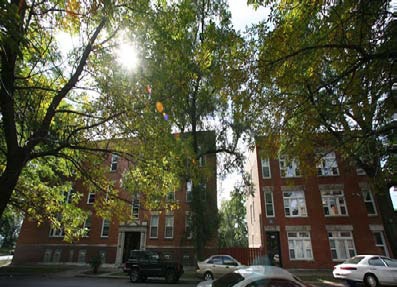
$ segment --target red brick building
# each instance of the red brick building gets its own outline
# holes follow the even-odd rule
[[[333,152],[323,155],[319,163],[312,162],[318,175],[308,176],[303,176],[297,161],[288,159],[283,155],[277,159],[265,157],[258,145],[251,155],[247,168],[251,174],[254,185],[252,192],[247,201],[247,218],[249,238],[249,246],[255,248],[263,248],[265,253],[272,257],[277,253],[281,264],[285,268],[306,268],[310,269],[329,268],[339,262],[356,254],[383,254],[391,256],[378,207],[370,188],[365,173],[360,169],[353,168],[342,161],[340,157]]]
[[[36,222],[32,222],[26,219],[23,223],[16,247],[13,263],[17,264],[33,262],[60,262],[81,264],[86,263],[95,256],[100,255],[105,263],[119,265],[127,258],[129,249],[152,249],[161,250],[165,255],[175,258],[187,265],[195,263],[195,252],[191,229],[191,212],[190,204],[192,200],[192,184],[190,180],[181,179],[181,188],[170,195],[168,200],[178,203],[179,209],[172,211],[150,211],[145,209],[140,205],[139,198],[131,198],[131,213],[137,219],[132,222],[112,222],[94,215],[93,206],[95,199],[95,193],[89,193],[78,181],[75,185],[75,189],[83,194],[80,204],[82,208],[90,210],[92,215],[85,221],[85,226],[89,231],[87,236],[82,238],[78,241],[70,244],[63,241],[63,230],[52,229],[49,223],[38,226]],[[199,162],[201,168],[206,168],[206,182],[204,182],[205,190],[206,211],[217,216],[217,191],[216,168],[216,154],[203,155]],[[129,162],[115,155],[110,155],[104,164],[109,165],[109,176],[115,183],[120,192],[125,194],[120,187],[121,178],[124,170],[128,168]],[[216,239],[212,239],[212,244],[216,244]]]

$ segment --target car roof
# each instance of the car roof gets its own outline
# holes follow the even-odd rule
[[[257,266],[252,266],[234,271],[235,273],[239,273],[246,279],[251,279],[278,278],[293,280],[297,280],[296,279],[291,273],[284,269],[276,266],[269,266],[255,265]]]

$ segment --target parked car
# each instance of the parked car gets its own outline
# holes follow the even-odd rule
[[[397,285],[397,261],[384,256],[374,255],[357,255],[345,261],[341,264],[334,266],[333,274],[334,278],[346,280],[350,285],[354,285],[357,282],[363,283],[369,287],[375,287],[381,285]]]
[[[247,266],[243,265],[231,256],[229,255],[213,255],[205,260],[197,263],[196,275],[201,278],[205,280],[212,280],[219,277],[223,275],[245,267]]]
[[[184,272],[182,264],[172,261],[166,259],[161,252],[148,250],[134,250],[130,252],[130,256],[124,264],[124,272],[128,272],[130,280],[133,283],[142,281],[143,282],[149,277],[164,277],[167,283],[176,283]]]
[[[214,281],[203,281],[198,284],[197,287],[308,287],[311,285],[307,285],[298,278],[293,275],[289,272],[279,267],[273,266],[253,266],[237,270],[231,273],[226,274]]]

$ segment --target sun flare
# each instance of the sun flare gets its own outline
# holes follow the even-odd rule
[[[134,45],[126,43],[121,43],[116,51],[117,61],[118,61],[120,65],[129,70],[135,70],[139,64],[138,53],[136,48]]]

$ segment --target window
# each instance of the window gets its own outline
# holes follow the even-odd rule
[[[385,267],[385,263],[378,257],[376,257],[369,259],[368,262],[370,266],[376,266]]]
[[[373,196],[370,190],[368,189],[363,189],[362,191],[362,195],[367,211],[368,215],[377,215],[377,213]]]
[[[50,228],[49,238],[50,237],[63,237],[64,235],[64,230],[61,228]]]
[[[168,202],[174,202],[175,200],[175,191],[171,191],[167,193],[166,200]]]
[[[270,168],[270,164],[269,159],[261,159],[262,176],[264,178],[271,178]]]
[[[303,191],[288,191],[284,192],[283,191],[284,205],[285,215],[288,217],[296,217],[307,216],[304,193]]]
[[[301,175],[301,173],[298,164],[296,160],[289,160],[288,157],[284,156],[280,156],[279,161],[280,173],[281,177],[300,177]]]
[[[269,217],[273,217],[275,216],[274,207],[273,199],[273,195],[272,191],[266,191],[264,192],[265,200],[265,204],[266,216]]]
[[[52,262],[56,263],[60,262],[62,251],[61,249],[55,249],[52,260]]]
[[[89,192],[88,195],[87,200],[87,204],[93,204],[95,200],[95,194],[96,196],[95,192]]]
[[[289,254],[290,259],[293,260],[312,260],[313,258],[311,242],[310,236],[309,232],[288,232],[287,234],[288,238]]]
[[[203,155],[201,156],[200,156],[198,160],[199,164],[199,167],[204,167],[206,164],[206,157],[207,156]]]
[[[203,201],[205,201],[207,197],[207,187],[206,183],[200,183],[199,185],[200,195],[200,199]]]
[[[101,260],[101,262],[102,264],[106,262],[106,251],[104,250],[100,250],[99,252],[99,256]]]
[[[360,168],[356,168],[356,174],[359,175],[366,175],[366,173],[364,169]]]
[[[140,202],[139,197],[135,197],[132,201],[132,216],[136,219],[140,218],[139,217]]]
[[[112,154],[111,160],[110,171],[115,171],[117,170],[119,157],[117,154]]]
[[[330,152],[321,158],[317,166],[318,175],[321,176],[332,176],[339,175],[339,172],[337,164],[336,157],[334,152]]]
[[[84,224],[84,228],[83,226],[84,232],[85,232],[84,237],[89,237],[91,228],[91,215],[89,215],[85,221]]]
[[[165,233],[164,237],[167,238],[173,238],[174,220],[174,216],[172,215],[166,215],[165,218]]]
[[[322,202],[325,216],[336,216],[347,215],[347,209],[343,191],[339,190],[328,190],[326,191],[321,191]]]
[[[186,202],[191,202],[192,198],[192,186],[193,188],[192,180],[188,180],[186,183]]]
[[[385,241],[384,237],[383,232],[379,231],[374,231],[373,234],[375,242],[375,245],[382,251],[382,255],[389,256]]]
[[[43,262],[46,262],[47,263],[51,261],[52,253],[52,249],[46,249],[44,253]]]
[[[67,192],[64,193],[65,197],[65,203],[71,203],[73,198],[73,196],[76,192],[73,188],[71,189]]]
[[[354,243],[352,236],[352,233],[349,231],[331,231],[333,232],[328,232],[328,234],[330,246],[332,257],[333,260],[342,260],[347,259],[356,255],[356,253]]]
[[[52,223],[50,229],[49,233],[49,237],[63,237],[64,235],[64,229],[60,226],[59,228],[54,226]],[[58,214],[57,217],[57,221],[60,222],[61,222],[62,218],[61,214]]]
[[[79,250],[78,255],[78,260],[76,260],[80,263],[85,263],[86,259],[86,256],[87,250],[83,249],[81,250]]]
[[[159,216],[157,215],[153,215],[151,216],[150,229],[150,238],[158,238],[158,232]]]
[[[108,219],[103,219],[102,226],[101,237],[107,237],[109,236],[110,222]]]
[[[190,212],[186,212],[185,215],[185,232],[187,240],[192,238],[192,217]]]

